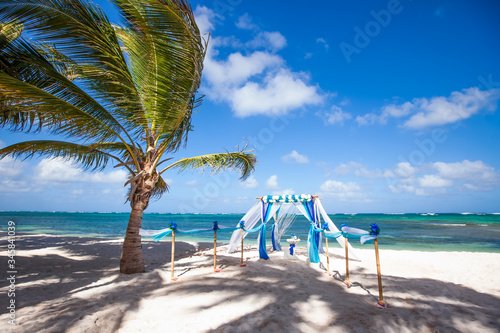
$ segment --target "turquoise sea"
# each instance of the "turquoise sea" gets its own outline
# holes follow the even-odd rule
[[[370,223],[376,223],[380,228],[379,244],[381,248],[429,251],[461,251],[500,252],[500,214],[466,214],[337,214],[329,215],[337,226],[344,222],[349,226],[369,230]],[[70,212],[0,212],[1,230],[7,231],[8,221],[14,221],[17,233],[37,233],[53,235],[83,236],[113,238],[120,238],[124,236],[129,217],[129,213],[92,213]],[[156,230],[167,228],[170,222],[175,222],[180,230],[187,230],[210,228],[216,220],[220,226],[234,227],[245,214],[162,214],[150,213],[143,216],[143,228]],[[282,238],[282,244],[293,233],[303,240],[299,245],[305,246],[309,225],[308,221],[303,216],[298,216],[291,228]],[[213,241],[213,231],[188,235],[178,234],[175,240],[198,241]],[[231,231],[219,231],[218,242],[229,242]],[[257,233],[251,233],[245,242],[253,242],[257,237]],[[354,244],[355,247],[363,247],[368,245]],[[268,234],[268,246],[272,242]]]

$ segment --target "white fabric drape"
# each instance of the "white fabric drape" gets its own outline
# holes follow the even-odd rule
[[[170,230],[170,228],[167,228],[159,230],[146,230],[141,228],[139,232],[139,235],[144,236],[153,236],[164,232]]]
[[[366,242],[373,240],[374,240],[378,237],[376,236],[370,235],[369,232],[361,229],[349,227],[343,227],[342,230],[343,232],[348,233],[354,235],[360,236],[360,243],[363,244]]]
[[[270,219],[274,217],[279,208],[281,207],[282,203],[273,203],[270,209],[270,211],[268,215],[266,220],[264,221],[263,211],[261,208],[261,218],[264,223],[267,223]],[[260,204],[262,205],[262,201]]]
[[[241,221],[244,221],[245,229],[249,230],[255,226],[261,219],[262,211],[261,202],[258,202],[245,214]],[[241,229],[234,231],[231,238],[228,249],[228,253],[234,252],[239,245],[241,241]],[[245,231],[243,237],[245,237],[247,234]]]
[[[324,209],[322,205],[320,200],[316,200],[315,203],[320,213],[323,218],[323,220],[327,222],[330,232],[338,232],[340,231],[331,220]],[[348,244],[348,251],[349,257],[351,257],[355,258],[359,260],[358,256],[355,254],[354,250],[351,245],[352,244]],[[336,238],[337,242],[345,249],[345,241],[344,237],[340,237]]]

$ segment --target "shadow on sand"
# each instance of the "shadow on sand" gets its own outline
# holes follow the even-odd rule
[[[464,332],[463,322],[472,322],[488,331],[498,330],[500,326],[500,299],[457,284],[428,279],[411,279],[394,276],[383,276],[384,288],[390,308],[382,310],[375,307],[378,295],[375,274],[354,268],[350,277],[355,286],[347,289],[340,281],[344,278],[337,270],[331,278],[325,278],[325,274],[313,269],[299,280],[296,271],[304,269],[304,262],[287,262],[287,269],[257,261],[248,262],[248,267],[240,269],[238,257],[218,254],[218,266],[233,272],[227,275],[215,274],[187,275],[181,284],[168,281],[170,266],[170,242],[164,241],[159,243],[145,242],[143,248],[148,272],[134,275],[121,275],[118,268],[122,242],[109,240],[96,242],[95,238],[20,235],[16,245],[22,252],[17,255],[16,298],[18,324],[13,332],[116,332],[121,326],[125,315],[137,312],[143,300],[163,295],[176,296],[227,292],[231,297],[209,304],[193,304],[191,310],[193,314],[213,309],[225,303],[248,297],[271,300],[263,307],[250,311],[239,317],[205,331],[224,332],[319,332],[335,328],[341,332]],[[214,244],[175,242],[180,250],[176,254],[176,275],[200,269],[208,270],[213,262],[213,252],[199,250],[208,249]],[[37,251],[49,248],[64,249],[58,254],[41,255]],[[321,317],[320,304],[331,310],[330,315]],[[6,287],[2,287],[2,304],[6,304]],[[7,266],[7,256],[3,252],[1,256],[2,265]],[[0,318],[4,323],[8,320],[4,310]],[[164,304],[166,317],[170,304]],[[279,277],[263,282],[266,277]],[[94,293],[92,297],[85,297],[87,293]],[[188,258],[197,260],[181,260]]]

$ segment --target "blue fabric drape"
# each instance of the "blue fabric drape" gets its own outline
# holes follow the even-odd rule
[[[164,232],[153,236],[152,235],[152,239],[156,242],[160,241],[160,240],[169,235],[173,232],[172,231],[171,229],[169,230]]]
[[[303,202],[303,205],[307,212],[309,216],[310,221],[314,222],[315,224],[316,220],[314,205],[314,201],[312,200],[308,202]]]
[[[262,221],[263,223],[267,223],[271,217],[270,214],[272,205],[274,204],[270,203],[266,203],[262,202]]]
[[[261,259],[263,259],[268,260],[269,258],[266,247],[266,225],[264,224],[263,223],[260,230],[259,239],[259,255]]]
[[[311,223],[311,224],[308,236],[308,255],[311,263],[319,263],[320,261],[319,257],[318,248],[315,238],[314,224]]]
[[[342,236],[342,232],[338,231],[340,232],[332,233],[326,233],[324,234],[325,238],[330,239],[335,239],[341,236]]]

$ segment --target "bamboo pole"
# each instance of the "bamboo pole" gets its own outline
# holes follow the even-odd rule
[[[244,251],[243,245],[244,245],[243,241],[244,237],[244,232],[242,227],[241,230],[241,262],[240,267],[244,267],[247,265],[243,263],[243,249]]]
[[[386,301],[384,300],[383,299],[383,294],[382,285],[381,272],[379,255],[378,244],[378,239],[375,239],[374,241],[376,258],[377,270],[378,281],[379,295],[379,300],[377,304],[377,306],[382,307],[387,307]]]
[[[320,197],[317,195],[312,195],[313,199],[314,198]],[[256,199],[261,200],[264,198],[262,197],[256,197]],[[324,198],[319,198],[321,200]]]
[[[331,275],[329,259],[329,255],[328,242],[328,238],[325,237],[326,246],[327,262],[327,272],[325,272],[329,275]]]
[[[174,274],[174,267],[175,249],[175,229],[173,229],[172,231],[172,235],[171,254],[171,280],[175,281],[178,280],[178,277],[175,277]]]
[[[217,230],[214,230],[214,272],[221,272],[219,271],[221,270],[216,268],[217,246]]]
[[[329,258],[328,240],[325,235],[326,250],[327,264],[327,271],[324,273],[328,273],[326,274],[331,275],[330,269]],[[321,228],[321,213],[320,215],[318,211],[318,221]]]
[[[346,268],[346,278],[344,282],[347,286],[351,286],[351,284],[349,280],[349,271],[348,254],[348,248],[349,242],[347,237],[345,237],[345,250]]]

